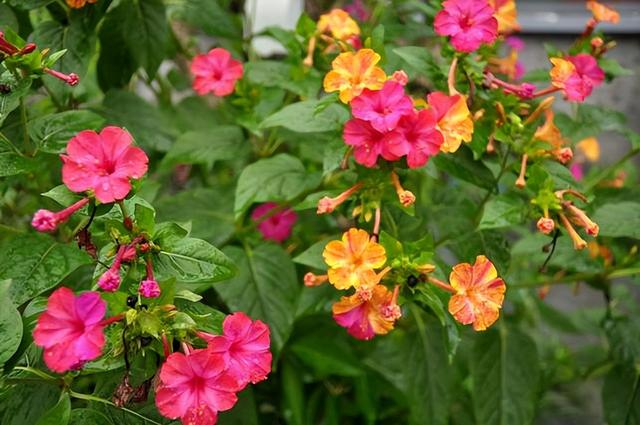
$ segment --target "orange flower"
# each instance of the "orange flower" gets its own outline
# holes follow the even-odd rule
[[[428,104],[436,112],[437,127],[444,137],[444,143],[440,146],[440,151],[449,153],[457,151],[462,142],[471,142],[474,128],[474,124],[464,96],[457,94],[452,96],[448,96],[441,92],[433,92],[427,96]]]
[[[72,8],[77,9],[84,7],[87,3],[95,3],[98,1],[96,0],[66,0],[67,5]]]
[[[600,156],[600,147],[598,141],[595,137],[588,137],[578,142],[576,146],[586,159],[591,162],[595,162],[599,160]]]
[[[491,71],[495,73],[506,75],[510,80],[516,79],[517,71],[518,57],[518,53],[516,49],[512,49],[508,56],[504,57],[505,58],[493,57],[489,58],[489,66]]]
[[[534,138],[547,143],[555,148],[560,148],[565,144],[565,140],[562,135],[559,129],[554,122],[554,111],[548,108],[545,112],[545,121],[543,125],[537,128],[535,133]]]
[[[391,293],[384,285],[376,285],[369,291],[357,291],[354,295],[347,297],[342,297],[340,301],[334,304],[332,308],[334,320],[341,326],[346,328],[349,334],[359,339],[369,340],[377,334],[381,335],[386,334],[394,328],[395,321],[401,317],[401,310],[397,304],[398,286]]]
[[[598,22],[609,22],[615,24],[619,23],[620,19],[619,13],[614,9],[607,6],[596,1],[591,0],[586,3],[587,9],[591,11],[595,20]]]
[[[372,241],[366,231],[359,229],[352,228],[343,234],[342,239],[329,242],[324,249],[323,256],[325,261],[329,267],[328,274],[329,282],[339,289],[347,289],[351,287],[370,287],[378,283],[382,276],[375,273],[374,269],[382,267],[386,261],[386,254],[384,248],[376,242]]]
[[[452,287],[456,293],[451,297],[448,307],[450,313],[462,324],[473,324],[474,330],[479,331],[485,330],[499,318],[499,311],[503,303],[506,286],[503,280],[498,277],[496,267],[483,255],[478,255],[474,265],[464,263],[454,266],[449,279]]]
[[[361,49],[355,53],[351,52],[344,52],[337,56],[332,63],[332,70],[327,73],[324,79],[324,89],[328,92],[339,91],[340,100],[344,103],[349,103],[353,98],[361,93],[364,88],[375,90],[381,89],[387,78],[383,69],[375,65],[381,60],[381,56],[371,49]]]
[[[360,35],[360,29],[356,21],[352,19],[346,11],[337,8],[330,11],[329,13],[321,15],[318,21],[317,28],[322,33],[329,33],[336,39],[343,41],[348,41],[351,37]]]
[[[498,32],[502,34],[506,34],[521,30],[517,19],[517,12],[515,0],[490,0],[489,3],[495,9],[494,16],[498,22]]]

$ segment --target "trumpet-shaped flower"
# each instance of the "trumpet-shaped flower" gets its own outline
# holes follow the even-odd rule
[[[348,289],[352,287],[370,287],[378,283],[379,279],[374,270],[383,266],[386,261],[386,255],[384,247],[371,239],[368,233],[364,230],[352,228],[343,234],[342,239],[329,242],[323,252],[323,257],[329,268],[328,272],[329,282],[339,289]]]
[[[520,30],[520,26],[517,20],[517,12],[515,0],[489,0],[490,5],[495,9],[494,15],[498,23],[498,32],[501,34],[508,34]]]
[[[84,198],[61,211],[55,213],[49,210],[41,209],[35,213],[31,224],[37,230],[41,232],[52,232],[61,224],[65,222],[76,212],[87,204],[89,200],[88,198]]]
[[[588,54],[581,53],[574,56],[568,56],[564,58],[550,58],[553,65],[550,74],[552,85],[562,90],[566,99],[570,101],[582,102],[591,94],[592,90],[603,82],[605,77],[604,71],[600,68],[595,58]]]
[[[262,235],[265,240],[270,240],[281,243],[290,237],[294,225],[297,220],[297,215],[292,209],[288,208],[282,210],[274,214],[268,215],[273,209],[278,207],[277,203],[269,202],[260,205],[255,208],[251,216],[252,220],[257,223],[258,230]],[[269,217],[262,219],[265,215]]]
[[[242,63],[232,58],[230,52],[222,48],[214,48],[206,54],[197,55],[193,60],[191,64],[191,71],[194,76],[193,87],[197,94],[204,95],[208,93],[212,93],[216,96],[226,96],[233,93],[237,81],[242,78],[243,72],[243,67]]]
[[[321,15],[317,24],[317,29],[322,33],[330,33],[333,38],[343,41],[347,41],[354,37],[360,36],[360,29],[356,21],[352,19],[350,15],[344,10],[337,8],[330,11],[329,13]]]
[[[462,324],[472,324],[475,331],[485,330],[499,318],[499,311],[503,303],[506,286],[503,280],[499,278],[495,267],[484,255],[478,255],[474,264],[464,263],[454,266],[450,276],[450,285],[456,292],[451,298],[448,305],[449,312]]]
[[[248,316],[241,312],[237,312],[226,317],[223,323],[223,335],[216,335],[200,334],[208,343],[208,348],[211,352],[223,355],[228,365],[228,370],[237,380],[242,388],[250,382],[255,384],[265,379],[271,370],[270,333],[268,326],[260,320],[252,321]]]
[[[441,151],[449,153],[457,151],[462,142],[471,142],[474,128],[474,124],[464,96],[460,95],[448,96],[441,92],[433,92],[427,96],[427,100],[429,107],[433,109],[437,123],[437,129],[442,133],[444,140],[440,148]]]
[[[443,2],[443,9],[436,16],[434,22],[434,28],[436,33],[442,36],[451,36],[451,43],[456,50],[462,52],[472,52],[479,48],[481,44],[491,44],[496,40],[498,32],[498,21],[494,15],[494,10],[486,0],[447,0]]]
[[[106,309],[106,304],[100,297],[99,292],[86,292],[76,297],[72,290],[65,287],[61,287],[52,293],[48,300],[46,310],[38,319],[33,335],[35,344],[44,348],[44,361],[48,368],[59,373],[80,368],[87,362],[95,359],[100,356],[105,340],[103,330],[105,325],[101,323],[104,317]]]
[[[397,160],[406,153],[404,148],[405,142],[401,133],[395,130],[382,132],[375,129],[370,122],[355,118],[344,124],[343,136],[345,143],[354,147],[354,157],[357,162],[367,167],[375,167],[379,156],[389,161],[393,161]]]
[[[160,371],[160,382],[156,392],[155,401],[159,411],[162,415],[170,419],[180,419],[183,425],[214,425],[217,420],[217,412],[231,409],[237,401],[236,393],[241,387],[234,376],[227,369],[227,364],[223,355],[213,353],[207,349],[198,349],[185,354],[177,352],[172,354],[167,358]]]
[[[403,136],[404,144],[391,146],[392,153],[398,154],[404,150],[406,155],[407,163],[410,168],[417,168],[425,165],[430,157],[435,155],[439,152],[444,140],[443,136],[440,131],[436,128],[436,119],[432,110],[426,110],[414,111],[409,115],[403,116],[399,123],[398,129]]]
[[[65,185],[73,192],[92,191],[98,201],[108,203],[124,199],[129,193],[131,186],[130,179],[140,179],[147,171],[148,158],[142,149],[132,146],[132,137],[126,130],[110,126],[103,129],[99,134],[89,130],[81,131],[68,142],[65,155],[60,155],[63,162],[62,173],[62,179]]]
[[[357,291],[354,295],[343,298],[332,306],[334,320],[341,326],[347,329],[348,333],[358,339],[367,340],[371,339],[376,335],[386,334],[394,328],[395,321],[401,317],[401,310],[397,303],[398,287],[396,287],[393,293],[383,285],[376,285],[371,290]]]
[[[388,80],[380,90],[376,90],[364,89],[362,93],[354,98],[351,102],[352,114],[356,118],[370,122],[372,127],[379,132],[383,132],[393,130],[397,125],[399,120],[404,116],[413,112],[413,103],[410,97],[405,94],[404,87],[395,81]]]
[[[335,58],[332,63],[332,70],[327,73],[323,83],[325,91],[330,92],[339,91],[339,98],[344,103],[349,103],[353,98],[361,93],[366,88],[373,90],[377,90],[382,88],[387,78],[383,70],[376,65],[381,59],[380,55],[370,49],[360,49],[356,53],[350,52],[346,52],[342,53]]]

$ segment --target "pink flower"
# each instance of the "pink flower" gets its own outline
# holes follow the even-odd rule
[[[496,40],[498,32],[498,22],[494,15],[494,10],[486,0],[447,0],[443,2],[444,8],[436,16],[434,22],[434,28],[436,33],[443,36],[451,36],[451,43],[456,50],[462,52],[472,52],[479,48],[481,44],[491,44]]]
[[[127,251],[128,245],[121,245],[118,250],[115,257],[114,261],[109,269],[98,279],[97,284],[102,290],[109,292],[115,292],[119,288],[121,281],[120,274],[120,270],[123,257]]]
[[[570,167],[570,171],[576,181],[581,181],[584,177],[584,173],[583,166],[582,164],[578,162],[573,162]]]
[[[375,167],[379,155],[389,161],[397,161],[402,155],[393,154],[392,150],[398,151],[389,147],[403,144],[403,139],[401,134],[397,131],[379,132],[367,121],[355,118],[346,122],[343,132],[343,136],[345,143],[354,147],[354,155],[356,162],[367,167]]]
[[[227,370],[227,365],[223,355],[213,353],[206,349],[198,349],[185,354],[177,352],[170,355],[162,367],[160,373],[160,383],[156,391],[156,405],[160,413],[167,418],[174,419],[180,418],[183,425],[212,425],[217,422],[217,412],[231,409],[237,401],[236,393],[241,388],[236,380]]]
[[[87,204],[89,200],[87,197],[78,201],[60,212],[55,213],[49,210],[41,209],[35,213],[31,223],[35,229],[41,232],[52,232],[61,224],[65,222],[77,211]]]
[[[354,117],[362,120],[369,121],[374,129],[381,132],[393,130],[402,116],[412,113],[413,109],[413,103],[410,97],[406,95],[403,86],[394,81],[388,80],[380,90],[376,90],[364,89],[362,93],[354,98],[351,103],[352,113]]]
[[[65,185],[72,191],[76,192],[93,191],[97,200],[103,203],[108,203],[124,199],[131,189],[130,179],[140,179],[147,171],[148,158],[142,149],[132,146],[132,137],[126,130],[111,126],[103,129],[100,134],[89,130],[81,131],[69,141],[66,150],[67,155],[60,155],[63,162],[62,173],[62,178]]]
[[[80,368],[87,362],[99,357],[105,342],[103,331],[105,325],[101,323],[106,311],[106,304],[100,297],[99,292],[86,292],[76,297],[71,289],[62,287],[52,293],[47,302],[47,309],[38,319],[33,335],[35,344],[44,348],[44,360],[47,366],[52,370],[59,373]]]
[[[194,76],[193,87],[197,94],[204,95],[208,93],[212,93],[217,96],[226,96],[233,93],[237,80],[242,79],[243,70],[243,66],[241,62],[234,60],[231,56],[230,52],[222,48],[214,48],[206,54],[197,55],[193,60],[191,64],[191,71]]]
[[[261,221],[262,217],[269,214],[274,208],[278,208],[278,204],[273,202],[269,202],[260,205],[255,208],[251,216],[252,220],[256,223],[259,231],[265,240],[271,240],[280,243],[289,238],[291,234],[293,226],[297,220],[297,215],[291,208],[286,208],[279,212],[277,212]]]
[[[600,68],[595,58],[588,54],[582,53],[573,56],[568,56],[564,58],[550,58],[554,66],[550,72],[550,74],[553,86],[562,89],[566,99],[571,101],[582,102],[591,94],[592,90],[603,82],[605,77],[604,71]]]
[[[425,165],[430,157],[435,155],[439,152],[444,140],[442,133],[436,128],[437,122],[433,110],[429,109],[415,112],[405,116],[400,120],[398,128],[403,136],[405,143],[395,145],[391,148],[394,153],[400,155],[404,150],[407,156],[407,163],[410,168],[417,168]]]
[[[141,296],[148,298],[156,298],[160,296],[161,290],[159,285],[157,281],[153,279],[145,279],[140,282],[138,291]]]
[[[203,333],[199,334],[208,342],[208,348],[211,352],[223,355],[228,364],[228,370],[238,381],[242,387],[250,382],[254,384],[265,379],[271,370],[270,333],[268,326],[259,320],[253,321],[242,312],[237,312],[226,317],[223,323],[223,335],[217,336]]]
[[[519,37],[515,36],[508,36],[505,41],[508,46],[515,50],[519,52],[525,49],[525,42]]]
[[[362,22],[366,22],[369,18],[371,14],[367,8],[362,2],[362,0],[356,0],[344,6],[344,10],[350,15],[354,17]]]

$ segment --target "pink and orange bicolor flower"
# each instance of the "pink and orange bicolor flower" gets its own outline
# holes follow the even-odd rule
[[[566,99],[570,101],[578,102],[582,102],[591,94],[592,90],[601,84],[605,78],[605,73],[599,66],[595,58],[589,54],[581,53],[574,56],[567,56],[563,58],[550,58],[553,66],[550,72],[551,81],[552,85],[563,92]]]
[[[358,339],[370,340],[376,335],[385,335],[394,328],[395,321],[401,317],[401,310],[397,303],[399,286],[392,292],[383,285],[376,285],[371,289],[359,290],[353,295],[346,297],[335,303],[332,308],[334,320],[341,326],[347,329],[348,333]]]
[[[355,52],[346,52],[342,53],[335,58],[332,63],[332,70],[327,73],[323,83],[325,91],[330,92],[338,91],[340,100],[344,103],[348,103],[356,96],[362,93],[365,88],[373,90],[378,90],[382,88],[387,78],[385,72],[377,64],[381,59],[380,55],[371,49],[362,49]]]
[[[620,19],[619,13],[614,9],[603,4],[593,0],[586,1],[586,8],[591,11],[593,15],[593,19],[597,22],[607,22],[615,24],[619,23]]]
[[[517,12],[515,0],[489,0],[490,5],[494,8],[494,16],[498,22],[498,32],[501,34],[509,34],[520,30],[520,26],[517,19]]]
[[[443,135],[444,141],[440,147],[440,151],[450,153],[457,151],[462,142],[471,142],[474,128],[474,124],[464,96],[459,94],[449,96],[441,92],[433,92],[427,96],[427,101],[430,108],[434,111],[437,122],[437,128]]]

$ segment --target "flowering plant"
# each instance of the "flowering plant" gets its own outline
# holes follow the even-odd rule
[[[640,135],[627,126],[624,115],[588,101],[608,83],[630,72],[608,55],[617,44],[600,31],[600,24],[620,21],[617,11],[595,0],[584,3],[589,16],[583,32],[565,51],[547,46],[549,61],[536,70],[525,70],[519,58],[524,48],[514,0],[354,1],[314,15],[302,14],[294,29],[270,27],[247,38],[236,0],[6,0],[0,3],[0,374],[0,422],[4,424],[258,424],[525,424],[568,410],[557,398],[602,384],[602,421],[613,425],[639,423],[639,308],[633,297],[639,271],[640,208],[637,171],[629,161],[640,151]],[[628,145],[619,161],[601,166],[599,138],[604,131],[620,133]],[[269,58],[259,50],[258,36],[278,41],[282,53]],[[566,308],[567,301],[600,294],[594,308]],[[572,402],[575,417],[594,406]],[[580,345],[566,339],[580,335]]]

